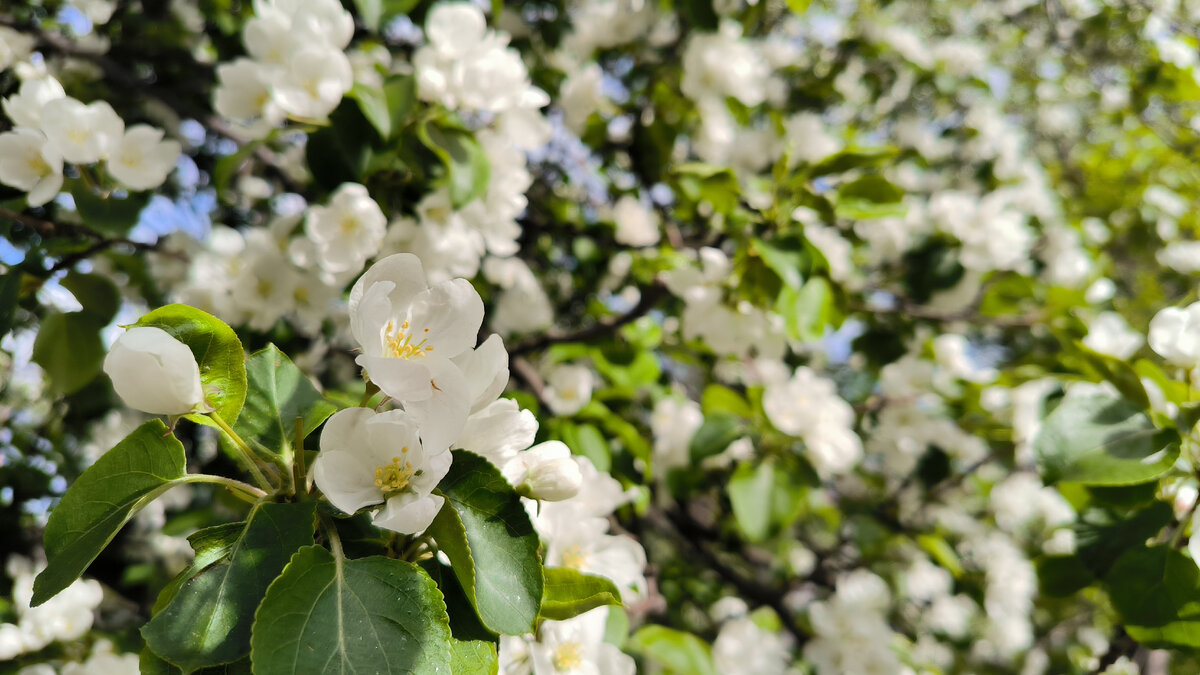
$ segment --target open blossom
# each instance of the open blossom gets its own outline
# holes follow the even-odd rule
[[[569,448],[560,441],[547,441],[517,454],[503,468],[505,476],[517,489],[520,494],[535,499],[547,501],[561,501],[573,497],[578,493],[582,483],[582,475],[577,460],[573,457]]]
[[[44,77],[27,79],[23,81],[17,93],[10,96],[3,100],[3,110],[16,127],[38,128],[42,108],[50,101],[66,97],[62,86],[54,77]]]
[[[66,97],[52,100],[45,104],[41,111],[40,127],[54,150],[66,161],[78,164],[89,164],[107,158],[123,138],[124,122],[107,102],[97,101],[86,105],[74,98]]]
[[[61,156],[51,147],[41,133],[27,128],[19,128],[10,132],[0,133],[0,182],[27,192],[27,200],[30,206],[41,206],[55,197],[63,186],[63,164]]]
[[[336,108],[342,97],[353,85],[353,70],[348,58],[342,51],[322,45],[302,49],[290,57],[287,70],[278,78],[274,91],[274,100],[285,112],[300,118],[324,118]]]
[[[546,386],[543,392],[543,398],[547,406],[557,415],[574,415],[590,402],[594,383],[594,376],[589,368],[583,365],[571,364],[555,366],[546,379]]]
[[[377,526],[405,534],[414,534],[427,529],[445,500],[431,493],[450,468],[452,457],[447,447],[426,446],[419,437],[417,420],[401,409],[378,413],[366,408],[348,408],[337,413],[327,422],[321,436],[319,453],[313,468],[314,483],[335,507],[350,515],[361,509],[382,504],[383,508],[375,513],[373,521]]]
[[[1148,342],[1151,348],[1169,362],[1179,365],[1189,367],[1200,365],[1200,302],[1190,305],[1186,308],[1169,307],[1160,311],[1150,322]]]
[[[183,415],[204,407],[205,403],[198,365],[192,352],[187,346],[160,328],[143,326],[132,328],[119,337],[104,360],[103,370],[112,380],[114,388],[123,401],[131,407],[151,414],[172,415]]]
[[[616,224],[615,238],[618,243],[637,247],[650,246],[656,244],[660,238],[658,217],[656,213],[633,196],[625,195],[618,200],[613,208],[612,218]]]
[[[451,360],[471,352],[485,313],[483,303],[477,291],[464,279],[453,279],[429,287],[420,261],[416,256],[400,253],[383,259],[372,266],[353,286],[349,300],[351,330],[362,350],[356,361],[384,393],[401,403],[421,421],[423,441],[436,445],[450,445],[460,432],[473,405],[472,388],[462,370]]]
[[[372,199],[364,186],[353,183],[343,183],[335,192],[326,207],[316,206],[311,208],[305,224],[305,232],[316,244],[319,264],[324,269],[335,274],[358,271],[368,259],[378,252],[385,236],[387,221],[378,204]]]
[[[109,172],[126,187],[135,190],[150,190],[162,184],[178,160],[181,152],[181,144],[176,140],[163,140],[163,130],[146,125],[136,125],[127,129],[114,151],[107,164]]]
[[[854,466],[862,456],[862,442],[853,430],[854,414],[850,405],[838,395],[833,382],[818,375],[806,367],[799,367],[788,381],[768,384],[764,392],[763,405],[767,417],[776,428],[783,432],[803,439],[807,450],[807,456],[821,476],[844,473]]]
[[[633,675],[637,666],[633,659],[615,646],[604,641],[605,628],[608,612],[607,608],[597,608],[567,621],[546,621],[540,631],[539,640],[529,646],[534,675]]]

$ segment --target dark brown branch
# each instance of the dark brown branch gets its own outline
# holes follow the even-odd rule
[[[0,219],[10,219],[35,232],[44,239],[70,237],[79,237],[89,239],[94,242],[85,249],[64,255],[44,273],[49,275],[71,267],[76,263],[98,253],[117,246],[128,246],[140,251],[158,251],[158,245],[135,241],[125,238],[109,238],[87,227],[50,221],[0,207]]]
[[[530,337],[515,343],[508,348],[511,358],[534,352],[554,344],[574,342],[585,342],[608,336],[621,327],[647,314],[662,300],[669,295],[665,286],[659,282],[642,289],[639,301],[629,312],[621,315],[601,319],[590,326],[571,332],[552,332]]]

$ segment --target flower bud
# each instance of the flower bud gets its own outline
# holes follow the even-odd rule
[[[198,365],[190,349],[165,331],[155,327],[134,327],[119,337],[105,358],[103,370],[111,379],[116,392],[129,407],[152,414],[181,415],[206,408]]]
[[[582,484],[582,475],[577,462],[566,445],[557,441],[551,441],[537,445],[517,455],[505,468],[505,473],[512,478],[518,493],[529,498],[547,501],[560,501],[569,499],[577,494]]]

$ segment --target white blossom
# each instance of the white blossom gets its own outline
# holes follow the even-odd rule
[[[406,534],[416,534],[427,528],[442,506],[444,498],[430,493],[449,470],[452,460],[448,447],[428,446],[418,437],[418,422],[401,409],[377,413],[367,408],[349,408],[338,412],[326,422],[320,441],[320,452],[313,467],[313,481],[334,506],[350,515],[361,509],[383,505],[373,516],[373,522],[380,527]]]
[[[104,361],[103,370],[112,380],[114,388],[125,403],[136,410],[158,415],[181,415],[203,409],[206,405],[198,367],[195,357],[187,346],[160,328],[143,326],[130,328],[116,340]]]
[[[62,158],[41,133],[27,128],[19,128],[13,131],[0,133],[0,182],[28,192],[27,199],[30,206],[40,206],[48,202],[58,194],[63,185]]]

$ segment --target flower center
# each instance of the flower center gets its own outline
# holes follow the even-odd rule
[[[354,233],[358,228],[358,220],[351,214],[346,214],[341,217],[339,224],[340,230],[343,234],[349,235]]]
[[[414,471],[410,462],[406,461],[401,457],[393,457],[390,463],[377,466],[375,470],[375,478],[374,485],[380,488],[384,495],[385,499],[404,491],[408,486],[412,478],[420,474],[420,470]],[[408,452],[408,448],[404,446],[401,450],[402,454]]]
[[[384,342],[384,353],[393,358],[409,359],[420,356],[425,356],[427,352],[433,351],[433,347],[426,345],[427,338],[423,338],[418,342],[413,342],[413,335],[408,321],[404,321],[398,328],[393,321],[389,321],[385,327]],[[425,328],[423,333],[429,333],[429,329]]]
[[[576,668],[582,664],[583,659],[581,645],[577,642],[567,642],[558,646],[555,650],[553,656],[553,664],[556,670],[571,670]]]
[[[582,570],[587,561],[588,557],[586,553],[582,551],[580,546],[574,545],[563,550],[561,557],[561,564],[565,567],[577,570]]]

